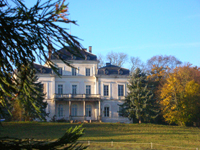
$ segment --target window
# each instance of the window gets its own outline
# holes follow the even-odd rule
[[[86,105],[86,117],[91,117],[91,109],[92,111],[91,105]]]
[[[76,69],[74,68],[72,68],[72,76],[76,76]]]
[[[74,61],[76,58],[76,56],[73,56]]]
[[[118,85],[118,96],[124,96],[124,85]]]
[[[119,115],[119,117],[123,117],[122,113],[123,109],[120,105],[119,107],[118,117]]]
[[[86,68],[86,76],[90,76],[90,68]]]
[[[77,85],[72,85],[72,94],[76,95],[77,93]]]
[[[109,95],[108,92],[109,94],[108,85],[104,85],[104,96],[108,96]]]
[[[73,104],[72,107],[72,114],[70,115],[74,116],[77,116],[77,104]]]
[[[58,85],[58,94],[63,94],[63,85]]]
[[[62,75],[62,68],[60,66],[58,69],[58,74],[61,75]]]
[[[109,72],[106,68],[105,73],[106,74],[110,73]]]
[[[90,60],[90,56],[87,56],[87,60]]]
[[[58,117],[63,117],[63,105],[59,104],[58,109]]]
[[[104,117],[109,117],[109,107],[107,106],[105,107],[104,108]]]
[[[86,85],[86,94],[90,95],[91,93],[91,86],[90,85]]]

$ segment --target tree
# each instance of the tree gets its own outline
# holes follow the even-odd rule
[[[55,64],[51,60],[51,53],[53,52],[55,57],[63,61],[66,65],[70,65],[68,61],[63,60],[61,55],[57,54],[57,48],[64,48],[74,55],[81,55],[80,51],[84,49],[78,41],[78,38],[68,33],[66,28],[62,28],[59,23],[66,25],[70,23],[76,24],[76,22],[68,19],[68,6],[59,0],[55,2],[48,0],[42,4],[40,0],[38,0],[34,6],[30,8],[26,7],[21,0],[11,0],[15,3],[11,6],[7,0],[2,0],[0,3],[0,47],[1,45],[0,57],[0,116],[4,114],[5,109],[8,110],[8,108],[13,101],[18,102],[25,110],[29,111],[33,108],[36,113],[40,114],[42,110],[34,99],[28,92],[29,91],[35,93],[38,97],[42,96],[38,92],[33,90],[33,86],[28,83],[30,75],[28,70],[29,66],[32,70],[34,67],[34,63],[37,59],[41,63],[45,63],[52,68],[54,72],[58,74],[58,69]],[[56,142],[50,142],[44,141],[37,144],[26,141],[23,143],[22,138],[17,141],[6,142],[3,140],[0,141],[0,149],[58,149],[64,146],[64,144],[68,144],[64,149],[71,149],[75,148],[77,139],[82,135],[82,132],[77,132],[76,127],[73,131],[72,129]],[[25,95],[28,97],[21,99],[20,95]],[[21,71],[21,77],[16,73]],[[25,107],[30,104],[31,108]],[[74,49],[72,51],[68,46]],[[23,71],[24,68],[27,71]]]
[[[169,72],[173,70],[173,69],[183,63],[173,56],[169,55],[171,56],[156,55],[158,56],[154,56],[147,61],[148,73],[148,78],[152,83],[153,81],[156,87],[156,91],[158,88],[162,83],[165,78]]]
[[[157,103],[160,103],[160,90],[169,74],[175,67],[180,65],[182,63],[178,59],[173,56],[169,56],[157,55],[158,56],[154,56],[147,61],[147,69],[148,75],[147,77],[150,85],[151,83],[154,87],[153,93],[154,95],[154,99],[156,99]],[[160,122],[160,123],[164,121],[162,114],[158,114],[160,115],[156,118],[156,122]]]
[[[41,82],[38,82],[38,78],[36,75],[36,70],[28,65],[28,66],[21,69],[20,70],[22,71],[17,73],[18,77],[17,81],[19,82],[17,83],[23,82],[23,84],[18,84],[23,86],[24,87],[19,87],[19,89],[22,89],[18,96],[17,96],[15,100],[12,101],[12,105],[14,106],[14,111],[18,108],[21,114],[20,114],[22,118],[26,121],[34,120],[34,119],[38,118],[44,120],[47,115],[45,110],[47,105],[47,104],[45,101],[44,103],[45,95],[43,92],[43,86]],[[28,76],[22,81],[24,75]]]
[[[106,60],[105,58],[102,54],[98,54],[98,62],[99,60],[98,66],[99,68],[105,66],[106,63],[104,62],[107,61],[113,65],[115,65],[121,67],[122,67],[125,62],[127,61],[128,57],[128,55],[124,53],[119,53],[111,51],[112,52],[109,52],[106,56]]]
[[[128,57],[127,54],[121,52],[121,53],[112,52],[112,51],[108,53],[106,57],[107,61],[108,61],[112,64],[117,66],[122,67],[125,62],[126,61]]]
[[[172,70],[176,67],[180,65],[181,64],[183,63],[175,57],[170,55],[169,56],[165,55],[166,56],[160,55],[156,55],[158,56],[154,56],[147,61],[147,66],[149,69],[150,71],[153,67],[154,69],[154,66],[158,68],[162,67],[164,69],[170,68]]]
[[[54,63],[51,60],[47,50],[49,49],[49,52],[53,52],[58,59],[62,60],[65,64],[70,65],[67,61],[63,60],[61,55],[58,55],[56,48],[63,47],[67,49],[70,52],[75,55],[80,55],[80,50],[82,50],[82,45],[78,42],[78,38],[69,34],[66,28],[59,27],[58,22],[66,25],[70,23],[75,24],[77,23],[67,18],[68,9],[68,5],[64,4],[64,0],[63,0],[62,4],[60,1],[53,2],[50,0],[42,4],[40,0],[32,7],[28,8],[19,0],[13,0],[15,5],[9,5],[9,1],[3,0],[0,3],[1,10],[0,8],[0,39],[1,37],[0,43],[1,47],[0,56],[0,112],[3,113],[3,109],[8,109],[8,105],[15,99],[17,98],[20,93],[25,93],[24,88],[22,88],[26,85],[27,77],[29,76],[24,76],[21,78],[21,82],[18,82],[17,78],[19,78],[14,70],[16,69],[20,72],[23,67],[27,68],[28,64],[32,68],[34,68],[34,61],[44,62],[48,65],[58,74],[58,68],[56,68]],[[25,102],[18,98],[21,104]],[[67,46],[74,48],[71,51]],[[38,111],[40,108],[34,107]],[[31,102],[31,99],[28,100]]]
[[[100,68],[104,66],[105,66],[104,56],[102,54],[98,54],[97,58],[98,60],[98,68]]]
[[[188,65],[188,66],[179,67],[174,69],[174,72],[170,73],[168,79],[167,77],[166,82],[163,86],[160,93],[161,101],[160,103],[161,105],[163,116],[168,123],[175,123],[181,125],[185,125],[194,123],[197,124],[200,122],[200,87],[199,80],[200,74],[199,70]]]
[[[130,70],[132,74],[137,68],[140,68],[140,70],[145,71],[145,66],[143,62],[141,61],[139,57],[130,57],[130,66],[131,66]]]
[[[149,87],[148,85],[146,73],[142,72],[138,67],[135,72],[134,72],[129,80],[128,88],[129,90],[128,94],[125,99],[125,102],[121,105],[122,109],[120,112],[123,116],[129,117],[129,119],[134,119],[135,116],[139,121],[139,123],[141,123],[143,118],[144,121],[147,121],[151,119],[149,118],[153,118],[157,116],[158,111],[155,106],[152,92],[152,87]]]

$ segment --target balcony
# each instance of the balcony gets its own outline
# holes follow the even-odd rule
[[[54,98],[57,100],[63,100],[70,101],[68,100],[74,101],[72,100],[83,101],[81,100],[91,101],[100,100],[100,94],[54,94]]]

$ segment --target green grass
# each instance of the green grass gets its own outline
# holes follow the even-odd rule
[[[150,149],[151,147],[150,143],[152,142],[154,149],[173,149],[172,147],[161,146],[156,144],[166,145],[171,146],[176,146],[188,148],[200,148],[200,128],[190,127],[171,126],[167,125],[143,124],[128,124],[106,123],[93,123],[89,124],[85,124],[82,126],[86,129],[85,131],[85,135],[78,140],[85,141],[91,141],[89,149],[120,149],[124,148],[125,149]],[[67,129],[71,127],[77,126],[79,124],[59,123],[33,122],[4,122],[2,127],[0,127],[0,137],[8,136],[11,137],[25,138],[46,139],[56,139],[62,136]],[[94,141],[99,142],[110,142],[108,143],[93,143]],[[115,142],[120,142],[133,143],[129,144],[117,143]],[[114,148],[110,143],[112,140],[114,143]],[[150,144],[140,144],[132,144],[135,143],[148,143]],[[175,149],[179,148],[174,148]]]

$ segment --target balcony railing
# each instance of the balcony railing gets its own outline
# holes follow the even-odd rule
[[[54,98],[100,98],[100,94],[54,94]]]

